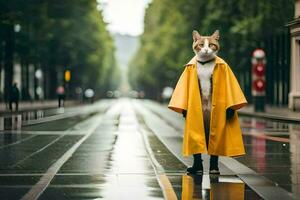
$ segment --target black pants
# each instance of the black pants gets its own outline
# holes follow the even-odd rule
[[[58,95],[58,107],[60,107],[64,106],[64,96],[60,95]]]
[[[208,148],[209,144],[210,128],[210,111],[208,110],[203,110],[203,119],[205,132],[205,136],[207,148]],[[210,166],[213,167],[217,167],[218,165],[218,156],[212,155],[210,157]],[[201,154],[194,154],[194,161],[197,162],[202,162]]]
[[[16,100],[10,100],[9,103],[9,108],[12,112],[13,108],[13,103],[15,103],[15,110],[18,111],[18,103],[20,103]]]

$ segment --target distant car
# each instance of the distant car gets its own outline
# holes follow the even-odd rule
[[[114,96],[113,91],[108,91],[107,90],[106,95],[108,98],[113,98]]]
[[[138,98],[138,92],[136,90],[132,90],[129,92],[129,96],[132,98]]]
[[[87,100],[89,100],[90,103],[93,103],[94,101],[94,96],[95,94],[93,89],[89,88],[84,91],[84,95]]]

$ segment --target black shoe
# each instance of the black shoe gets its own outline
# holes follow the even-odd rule
[[[210,160],[210,168],[209,173],[212,174],[220,174],[220,172],[218,166],[218,158],[219,160],[218,156],[211,155]]]
[[[203,174],[203,166],[200,166],[196,167],[195,166],[187,168],[187,172],[191,174]]]
[[[187,168],[187,172],[191,174],[202,174],[203,172],[203,168],[201,154],[193,154],[194,162],[192,167]]]
[[[210,168],[209,173],[212,174],[216,174],[216,175],[220,174],[220,172],[218,166],[213,166],[211,167]]]

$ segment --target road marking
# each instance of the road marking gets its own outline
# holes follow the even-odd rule
[[[79,126],[79,127],[83,124],[88,122],[90,120],[94,118],[92,117],[91,117],[84,120],[77,122],[76,124],[69,128],[65,131],[53,131],[56,132],[63,134],[61,135],[46,145],[34,152],[12,165],[8,167],[10,168],[8,169],[12,169],[21,163],[32,157],[37,154],[41,152],[50,146],[55,143],[63,137],[68,134],[70,134],[74,132],[79,132],[77,131],[73,131],[73,129],[77,129],[75,128]],[[39,135],[35,135],[24,139],[23,141],[31,137],[35,137]],[[110,106],[112,104],[107,104],[109,105],[104,109],[107,110]],[[46,132],[44,131],[32,131],[35,132]],[[102,109],[102,107],[100,107],[99,109],[98,107],[98,111],[100,111],[100,108]],[[49,134],[53,132],[49,131],[48,131]],[[26,131],[22,131],[23,134]],[[21,141],[18,142],[21,143]],[[85,134],[80,134],[83,135]],[[0,149],[1,151],[1,146]],[[87,112],[86,110],[85,112]],[[95,114],[94,116],[96,116]],[[29,132],[28,130],[27,132]]]
[[[159,180],[160,181],[162,186],[163,186],[164,193],[165,195],[165,199],[170,200],[178,200],[178,199],[171,183],[170,182],[170,181],[166,175],[164,174],[158,176]]]
[[[3,149],[14,145],[19,144],[30,139],[32,139],[32,138],[37,136],[38,135],[34,135],[30,136],[26,138],[20,140],[13,143],[1,146],[0,145],[0,149]]]
[[[24,174],[19,173],[21,174],[6,173],[8,174],[0,174],[0,177],[4,177],[8,176],[6,177],[15,176],[41,176],[44,174],[42,173],[38,173],[26,174],[28,173]]]
[[[162,189],[165,199],[170,200],[176,200],[178,199],[174,190],[168,178],[164,173],[164,169],[163,168],[156,159],[151,148],[147,137],[145,132],[144,128],[141,127],[139,128],[142,135],[143,140],[145,147],[150,159],[150,162],[153,168],[159,184]]]
[[[265,199],[291,199],[293,200],[298,198],[295,195],[285,190],[263,176],[257,173],[233,158],[229,157],[225,157],[221,156],[219,161],[226,166],[226,167],[235,172],[238,177],[253,190],[257,194]],[[168,142],[162,141],[166,138],[161,137],[155,129],[155,127],[163,125],[159,124],[152,125],[155,123],[149,123],[149,121],[145,120],[146,125],[151,129],[153,133],[157,135],[157,136],[166,147],[180,160],[185,164],[188,162],[178,153],[181,151],[173,151],[167,143]],[[164,121],[161,121],[165,124],[162,126],[167,126],[171,128],[176,132],[176,131],[173,127],[169,125]],[[145,109],[148,113],[152,114],[151,110],[144,108],[140,105],[140,110]],[[155,117],[159,118],[158,116]]]
[[[148,139],[146,135],[147,134],[145,129],[146,128],[142,127],[146,125],[142,125],[138,122],[137,121],[139,132],[141,133],[143,142],[147,153],[148,153],[149,159],[151,164],[153,168],[158,182],[161,188],[165,199],[168,200],[178,200],[178,199],[170,181],[166,175],[165,175],[163,167],[162,167],[156,159],[153,152]],[[136,108],[133,108],[135,112],[134,113],[136,119]]]
[[[96,172],[94,173],[92,172],[88,173],[90,172],[84,173],[86,172],[80,173],[67,173],[61,172],[63,173],[56,173],[56,176],[107,176],[107,174],[105,173],[100,173]],[[0,177],[18,176],[41,176],[45,174],[43,173],[19,173],[17,174],[11,173],[0,174]],[[133,172],[135,173],[129,172],[120,172],[122,173],[118,173],[118,175],[151,175],[154,173],[144,172]],[[168,174],[175,175],[182,175],[182,173],[172,173],[168,172]]]
[[[16,133],[12,131],[7,131],[5,132],[13,135],[16,134],[20,134],[24,135],[29,134],[35,136],[52,135],[59,135],[63,134],[67,131],[71,133],[73,134],[71,135],[85,135],[81,132],[83,131],[75,130],[73,130],[74,127],[78,125],[77,124],[84,122],[82,121],[89,119],[88,118],[81,120],[77,122],[76,123],[76,124],[69,128],[65,130],[55,131],[39,131],[41,130],[35,131],[27,131],[23,130],[19,133]],[[26,139],[29,137],[25,138]],[[1,131],[0,133],[1,135]]]
[[[15,167],[21,163],[32,157],[37,154],[44,150],[50,146],[55,143],[63,137],[66,135],[64,134],[58,137],[54,140],[49,143],[43,147],[34,152],[20,160],[8,168],[11,169]]]
[[[91,128],[87,130],[87,134],[83,137],[76,143],[62,156],[53,164],[51,166],[46,172],[34,186],[22,197],[22,200],[30,200],[37,199],[44,191],[48,186],[55,175],[63,165],[73,154],[84,141],[94,132],[99,125],[98,123],[94,123]],[[97,115],[93,117],[95,118],[102,118],[103,115],[99,113],[100,117]]]
[[[82,109],[77,109],[77,107],[65,108],[61,109],[63,110],[62,113],[57,114],[43,117],[38,119],[34,119],[22,122],[22,126],[28,126],[37,124],[42,123],[49,122],[57,120],[65,119],[66,118],[70,118],[74,117],[78,115],[87,114],[91,113],[93,111],[97,112],[103,109],[103,106],[107,108],[115,102],[113,101],[109,103],[107,107],[107,102],[106,100],[102,100],[98,102],[93,104],[94,105],[86,105],[82,107],[80,108]]]

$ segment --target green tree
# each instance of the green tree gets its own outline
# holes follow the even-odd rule
[[[254,48],[264,46],[266,38],[271,37],[277,34],[281,34],[286,31],[284,24],[293,18],[293,8],[294,4],[293,0],[263,1],[255,0],[250,2],[245,0],[230,0],[220,1],[214,0],[202,1],[192,0],[188,1],[180,0],[153,0],[146,11],[145,20],[145,29],[143,34],[140,39],[141,43],[140,49],[134,58],[131,63],[129,72],[131,85],[137,90],[144,90],[147,97],[156,99],[160,96],[162,89],[166,86],[170,86],[174,87],[179,76],[183,69],[183,66],[194,54],[191,47],[192,41],[191,31],[196,28],[201,34],[206,35],[212,34],[218,28],[221,34],[221,49],[219,53],[234,69],[238,75],[245,76],[249,76],[250,72],[250,55]]]
[[[76,87],[89,88],[94,88],[97,95],[103,95],[107,89],[117,88],[118,82],[118,70],[114,56],[114,47],[112,38],[106,29],[106,24],[104,23],[102,13],[97,10],[97,4],[96,0],[89,1],[83,0],[74,1],[68,0],[60,1],[62,0],[32,0],[26,1],[16,0],[8,1],[0,0],[0,34],[5,37],[1,37],[1,50],[8,52],[0,55],[9,55],[5,58],[0,56],[5,69],[5,81],[6,94],[9,89],[12,82],[13,70],[13,63],[20,63],[22,66],[22,87],[23,99],[29,98],[29,82],[38,83],[30,72],[29,66],[33,66],[35,70],[42,69],[44,77],[44,90],[46,98],[55,98],[56,86],[65,84],[73,95]],[[72,75],[69,83],[64,83],[64,70],[70,70]],[[20,24],[21,30],[19,33],[13,31],[15,24]],[[108,74],[109,74],[117,79],[108,79]],[[35,93],[32,97],[39,97]]]

